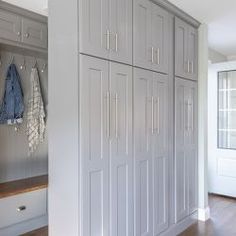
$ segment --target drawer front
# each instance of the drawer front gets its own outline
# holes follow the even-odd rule
[[[20,17],[7,11],[1,10],[0,11],[0,38],[9,40],[13,41],[17,41],[17,42],[21,40],[21,21]]]
[[[14,196],[6,198],[0,199],[0,228],[2,228],[31,219],[41,216],[45,215],[47,212],[47,189],[42,189],[44,190],[40,190]]]
[[[47,25],[39,22],[34,21],[29,19],[23,18],[22,21],[22,42],[29,45],[34,46],[41,48],[47,48]]]

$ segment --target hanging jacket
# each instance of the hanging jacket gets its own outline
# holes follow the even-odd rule
[[[5,86],[5,90],[3,100],[0,109],[0,124],[18,124],[23,122],[24,104],[23,98],[23,94],[20,82],[20,77],[16,68],[15,64],[11,64],[8,68],[6,76]]]
[[[31,74],[31,80],[30,78],[31,83],[30,96],[28,105],[27,124],[28,146],[29,144],[29,154],[32,155],[37,148],[40,143],[43,142],[46,127],[45,122],[45,113],[43,101],[41,91],[40,85],[39,76],[37,68],[33,68]]]

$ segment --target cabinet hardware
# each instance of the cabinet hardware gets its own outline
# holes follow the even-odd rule
[[[152,122],[151,120],[152,124],[152,134],[154,134],[154,98],[152,95],[151,100],[151,116]]]
[[[157,134],[160,134],[160,99],[158,96],[157,101],[157,115],[158,113],[157,118],[158,119],[157,126]]]
[[[115,51],[118,52],[118,34],[116,32],[115,37]]]
[[[194,65],[192,60],[191,65],[192,74],[194,74]]]
[[[151,47],[151,61],[153,64],[154,60],[154,47]]]
[[[157,51],[157,65],[161,64],[160,63],[160,48],[158,48]]]
[[[106,130],[108,140],[110,137],[110,93],[111,92],[107,91],[106,98],[106,107],[107,105],[106,110],[106,123],[107,125]]]
[[[118,138],[118,95],[119,94],[115,93],[115,134],[117,140]]]
[[[19,30],[17,33],[18,36],[21,36],[21,32]]]
[[[187,64],[188,68],[187,72],[190,73],[190,61],[188,59]]]
[[[27,38],[29,38],[29,33],[26,33],[24,36]]]
[[[16,209],[18,210],[16,211],[21,212],[26,210],[26,206],[21,206]]]
[[[108,29],[106,32],[106,49],[109,50],[110,50],[110,32]]]

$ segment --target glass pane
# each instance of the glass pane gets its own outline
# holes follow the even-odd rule
[[[236,149],[236,71],[228,71],[226,72],[219,72],[218,77],[218,148]]]

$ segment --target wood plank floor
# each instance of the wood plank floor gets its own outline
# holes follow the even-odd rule
[[[205,222],[199,222],[192,226],[180,235],[181,236],[236,236],[236,199],[228,198],[220,196],[210,195],[209,198],[209,202],[211,214],[211,219],[204,223]]]
[[[38,229],[22,235],[20,236],[48,236],[48,227],[45,227]]]
[[[178,236],[236,236],[236,199],[228,198],[217,196],[210,195],[209,199],[209,203],[211,211],[211,219],[204,223],[203,222],[199,222],[192,226],[180,235]],[[37,230],[33,231],[23,235],[26,236],[48,236],[48,228],[47,227]]]

